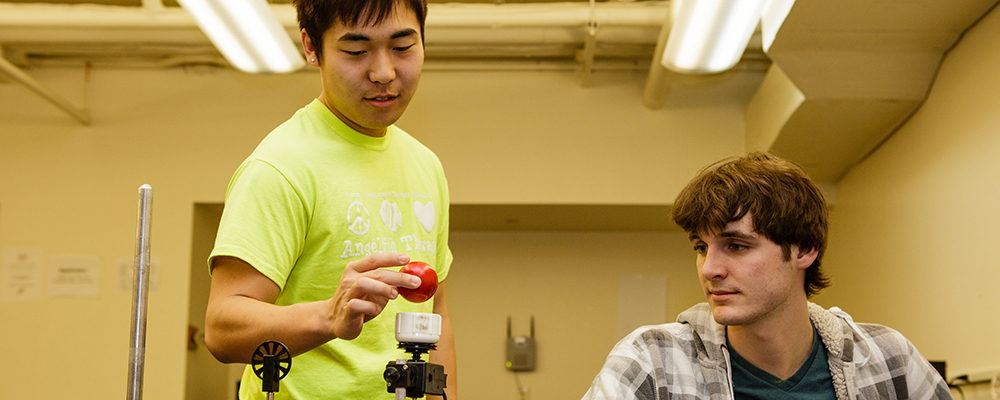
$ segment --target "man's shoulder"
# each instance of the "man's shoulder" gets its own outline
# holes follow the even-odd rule
[[[704,350],[703,342],[698,338],[698,334],[690,324],[676,322],[659,325],[644,326],[635,330],[620,341],[608,356],[604,366],[595,380],[591,389],[584,398],[600,399],[623,398],[637,399],[674,397],[689,398],[701,397],[706,394],[701,363],[709,358],[700,358],[699,353]]]
[[[651,373],[656,370],[667,371],[672,371],[679,368],[686,371],[695,369],[690,366],[697,362],[697,347],[694,333],[689,326],[679,323],[668,323],[668,324],[644,326],[633,331],[617,343],[609,354],[607,359],[606,368],[624,373],[630,371],[634,374],[644,371]],[[688,366],[677,365],[680,362]]]
[[[703,348],[707,346],[712,347],[716,344],[718,333],[714,331],[710,308],[703,303],[694,306],[678,315],[678,322],[645,326],[636,329],[621,341],[620,345],[626,343],[635,348],[640,348],[645,352],[655,352],[667,350],[682,350],[686,353],[693,355],[697,352],[699,347]]]
[[[908,353],[910,345],[905,336],[893,328],[880,324],[855,322],[850,315],[836,307],[826,310],[813,304],[812,318],[816,327],[824,338],[824,342],[832,353],[839,355],[843,351],[853,351],[855,347],[860,347],[861,354],[869,354],[872,346],[877,347],[880,353],[891,355]],[[854,345],[850,348],[841,348],[849,343]]]
[[[389,127],[394,130],[393,137],[394,145],[399,145],[407,147],[410,150],[415,150],[421,152],[425,152],[431,156],[436,157],[431,149],[425,145],[418,139],[403,129],[394,124]]]
[[[884,325],[869,323],[857,323],[857,326],[884,352],[895,354],[908,352],[909,342],[903,334],[892,328]]]
[[[624,338],[621,342],[629,342],[635,345],[643,344],[647,346],[658,347],[674,347],[683,345],[694,340],[694,331],[690,325],[675,322],[666,324],[645,326],[638,328]]]
[[[888,326],[879,324],[871,323],[862,323],[858,322],[857,326],[873,337],[879,336],[892,335],[897,335],[902,336],[902,334],[892,328]]]
[[[317,129],[317,122],[311,117],[309,108],[304,108],[299,110],[288,119],[275,127],[263,137],[252,153],[251,157],[266,160],[276,160],[289,161],[301,158],[302,154],[308,154],[309,150],[316,147],[312,139],[315,135],[309,133]]]

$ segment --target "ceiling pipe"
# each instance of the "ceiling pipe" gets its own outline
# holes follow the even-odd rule
[[[548,59],[544,60],[526,59],[508,59],[492,60],[486,63],[461,59],[436,59],[424,61],[423,72],[489,72],[498,71],[509,72],[513,71],[550,72],[579,72],[579,63],[573,60]],[[227,64],[220,54],[212,55],[184,55],[144,61],[122,61],[116,58],[108,59],[97,58],[90,63],[93,68],[167,69],[172,68],[222,68]],[[646,72],[646,67],[629,60],[600,60],[594,62],[593,71]],[[47,67],[62,68],[80,68],[80,61],[72,59],[56,59],[44,62]],[[4,74],[0,73],[0,83],[9,82]],[[316,70],[301,70],[297,73],[314,73]]]
[[[428,44],[468,43],[472,40],[503,43],[510,39],[517,43],[532,42],[553,43],[584,43],[587,25],[592,21],[605,28],[625,29],[603,29],[599,41],[652,44],[668,11],[668,3],[663,1],[628,3],[597,3],[592,16],[589,3],[505,4],[430,4],[426,26]],[[174,7],[126,7],[90,5],[19,4],[0,3],[0,42],[13,43],[144,43],[205,44],[209,41],[200,31],[194,19],[182,9]],[[282,25],[297,42],[299,36],[294,8],[287,4],[271,5],[272,10]]]
[[[152,5],[139,8],[85,4],[76,5],[0,3],[0,27],[28,27],[39,28],[54,27],[103,28],[130,27],[171,28],[197,28],[196,22],[186,11],[177,7],[157,7]],[[427,28],[499,28],[522,27],[584,27],[590,19],[591,10],[589,3],[566,3],[512,4],[484,4],[430,3],[426,24]],[[646,1],[631,3],[597,3],[593,15],[600,25],[659,27],[667,14],[669,6],[667,1]],[[271,4],[271,8],[281,24],[287,28],[298,29],[294,8],[287,4]],[[144,0],[153,4],[156,0]]]

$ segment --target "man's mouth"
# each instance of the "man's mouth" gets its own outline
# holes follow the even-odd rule
[[[371,97],[364,97],[365,101],[371,106],[378,109],[387,109],[393,106],[398,96],[396,96],[385,94],[387,95],[378,95]]]
[[[709,297],[713,300],[719,301],[728,299],[734,296],[739,293],[738,291],[726,290],[710,290],[709,292],[710,296]]]

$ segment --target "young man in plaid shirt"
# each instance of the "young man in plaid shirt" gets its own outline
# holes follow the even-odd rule
[[[687,232],[697,256],[696,266],[707,301],[680,314],[676,323],[639,328],[617,344],[583,399],[644,399],[951,399],[950,392],[942,378],[903,335],[885,326],[854,323],[850,316],[836,308],[826,310],[807,299],[829,284],[819,266],[826,246],[828,211],[821,193],[797,164],[758,151],[742,158],[725,160],[702,171],[679,195],[673,208],[673,220]]]

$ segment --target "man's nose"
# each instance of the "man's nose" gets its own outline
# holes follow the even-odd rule
[[[372,82],[384,84],[391,82],[395,77],[395,63],[390,54],[386,51],[376,51],[374,57],[374,59],[369,72],[369,78]]]
[[[717,251],[709,249],[702,258],[701,263],[701,273],[704,279],[710,281],[724,279],[728,274],[725,257]]]

